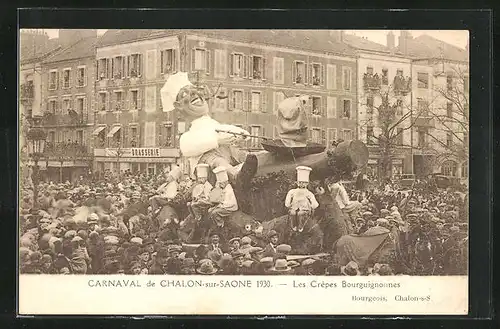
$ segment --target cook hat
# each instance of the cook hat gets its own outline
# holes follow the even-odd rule
[[[169,112],[174,110],[174,104],[177,100],[177,97],[182,88],[186,86],[192,86],[192,83],[189,81],[187,72],[180,72],[170,75],[160,91],[162,106],[164,112]]]
[[[228,181],[228,176],[226,168],[224,166],[220,166],[213,169],[213,173],[217,176],[216,177],[217,182],[224,182]]]

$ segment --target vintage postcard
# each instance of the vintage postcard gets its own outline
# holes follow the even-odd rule
[[[19,34],[19,159],[19,314],[263,315],[267,314],[338,315],[465,315],[468,311],[469,32],[465,30],[164,30],[20,29]]]

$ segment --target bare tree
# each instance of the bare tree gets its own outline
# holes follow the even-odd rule
[[[392,176],[392,167],[393,159],[400,153],[402,149],[413,147],[408,143],[404,143],[403,135],[405,131],[412,129],[425,114],[424,110],[412,105],[411,101],[408,102],[406,97],[411,91],[411,79],[400,76],[395,77],[393,84],[381,84],[377,82],[377,77],[365,75],[365,97],[361,101],[361,105],[365,106],[367,112],[366,119],[359,122],[360,129],[366,132],[368,145],[376,146],[379,154],[379,174],[382,182]],[[375,128],[380,132],[375,134]]]
[[[436,102],[436,106],[429,109],[429,114],[435,121],[435,131],[448,136],[447,140],[443,140],[435,136],[435,134],[429,134],[430,139],[435,142],[434,147],[440,161],[451,159],[462,162],[468,159],[469,155],[469,147],[468,143],[469,133],[469,85],[468,70],[462,66],[458,65],[449,67],[450,71],[446,74],[446,84],[434,86],[434,90],[436,98],[440,102]]]

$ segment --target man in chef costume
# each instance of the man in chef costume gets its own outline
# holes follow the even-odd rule
[[[223,228],[225,223],[225,219],[238,210],[238,203],[232,187],[230,183],[226,168],[219,166],[213,170],[217,180],[216,187],[211,195],[212,202],[217,205],[208,210],[209,218],[214,221],[218,228]]]
[[[312,169],[305,166],[299,166],[296,168],[297,172],[297,183],[298,187],[290,190],[287,194],[285,201],[285,205],[289,210],[290,221],[292,230],[302,232],[307,219],[312,215],[312,213],[319,205],[313,193],[307,189],[309,182],[309,176]]]
[[[194,218],[198,221],[200,221],[205,212],[209,209],[211,205],[210,198],[210,193],[214,187],[207,181],[209,168],[208,164],[197,164],[196,169],[197,182],[192,191],[192,201],[187,204]]]
[[[157,215],[161,211],[162,207],[166,205],[176,197],[178,193],[178,182],[182,175],[181,169],[177,166],[173,165],[170,171],[167,175],[166,182],[161,185],[157,190],[157,195],[150,198],[152,210],[154,215]]]
[[[252,154],[248,154],[245,161],[240,163],[237,159],[240,157],[233,145],[245,138],[250,134],[241,128],[231,125],[221,124],[209,116],[209,107],[207,101],[210,96],[203,89],[193,85],[189,80],[186,72],[179,72],[170,76],[161,90],[161,98],[164,111],[169,112],[175,109],[180,117],[190,124],[189,130],[181,135],[179,145],[182,156],[188,159],[191,171],[190,176],[194,179],[194,171],[197,164],[202,163],[208,164],[210,168],[224,167],[231,182],[239,184],[243,186],[251,180],[256,173],[258,164],[257,157]],[[240,135],[217,132],[217,130],[235,133]]]

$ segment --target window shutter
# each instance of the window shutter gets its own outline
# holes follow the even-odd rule
[[[219,78],[221,75],[221,51],[217,49],[215,50],[214,51],[214,76],[215,78]]]
[[[325,98],[325,97],[320,96],[321,102],[321,116],[324,118],[326,118],[327,111],[326,108],[327,102]]]
[[[291,69],[292,75],[292,83],[296,83],[296,79],[297,73],[296,71],[297,65],[296,66],[297,62],[295,61],[293,62],[292,63],[292,71]]]
[[[234,74],[234,53],[231,53],[230,56],[230,60],[229,75],[231,78]]]
[[[267,72],[266,59],[265,57],[262,57],[262,80],[266,80],[267,75],[266,72]]]
[[[138,59],[138,76],[142,75],[143,59],[143,55],[141,54],[139,54]]]
[[[322,129],[321,132],[321,143],[326,146],[326,133],[325,129]]]
[[[325,84],[325,68],[323,64],[320,64],[320,75],[321,73],[320,82],[321,86],[324,86]]]
[[[164,72],[165,62],[164,64],[165,58],[164,59],[165,55],[165,50],[161,51],[160,52],[160,73],[162,74],[166,73]]]
[[[248,92],[243,91],[242,94],[243,103],[242,104],[242,110],[244,111],[248,111],[249,109]]]
[[[100,73],[99,68],[99,60],[96,60],[94,64],[95,71],[96,75],[96,81],[99,81],[100,80],[99,71]]]
[[[263,91],[261,94],[261,111],[265,113],[267,112],[267,95],[266,91]]]
[[[253,65],[254,56],[253,55],[248,57],[248,67],[249,67],[248,71],[249,79],[253,79],[253,74],[254,70]]]
[[[194,71],[195,69],[196,52],[196,49],[193,48],[192,50],[191,61],[191,71]]]
[[[313,68],[314,68],[312,63],[308,63],[306,64],[307,74],[306,72],[307,77],[306,84],[311,84],[312,86],[313,80],[313,75],[314,77]]]
[[[308,99],[306,103],[306,105],[307,115],[311,115],[312,113],[312,99]]]
[[[252,91],[248,91],[248,97],[247,95],[248,103],[248,111],[252,111],[253,109],[252,105],[253,101],[253,95]]]
[[[122,68],[121,77],[123,78],[127,76],[126,71],[127,73],[126,69],[127,71],[128,66],[125,60],[125,57],[122,57],[122,61],[121,59],[122,64]]]
[[[250,76],[248,69],[249,71],[249,56],[244,55],[243,58],[243,77],[245,78],[249,78],[249,74]]]
[[[312,130],[313,130],[309,125],[308,128],[308,140],[311,141],[312,139]]]
[[[210,63],[211,65],[211,55],[210,50],[207,49],[205,52],[206,56],[205,58],[206,62],[206,74],[210,74],[211,67]]]

